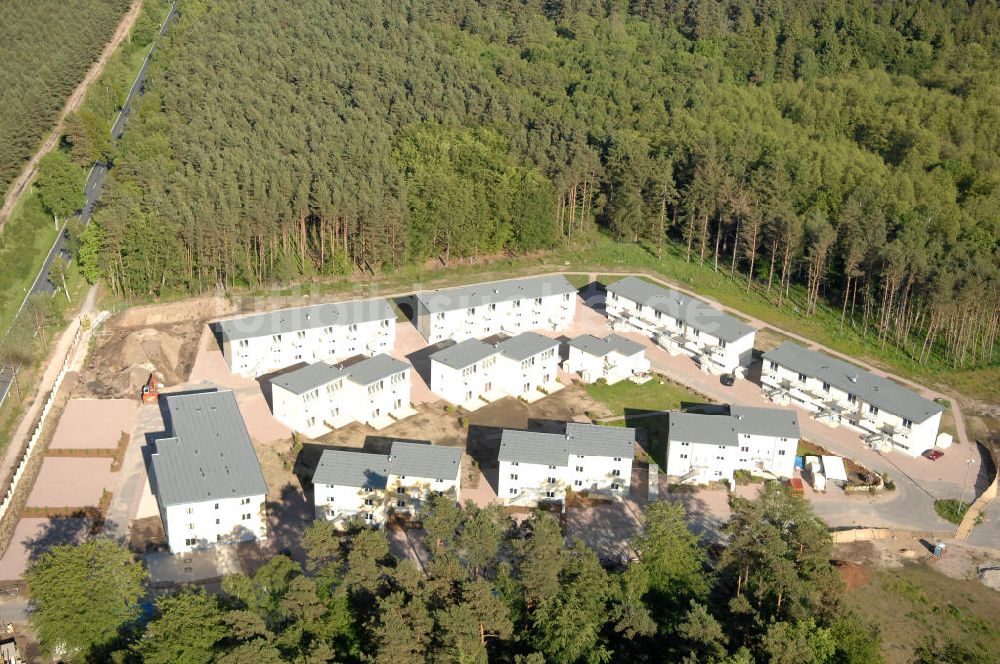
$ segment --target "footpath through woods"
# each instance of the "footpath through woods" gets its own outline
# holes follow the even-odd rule
[[[141,11],[143,0],[135,0],[120,22],[108,43],[78,85],[67,99],[55,126],[9,188],[0,211],[0,233],[4,228],[6,223],[17,202],[37,173],[37,168],[40,160],[57,145],[65,126],[65,120],[69,114],[79,109],[91,84],[100,76],[113,54],[130,33]]]

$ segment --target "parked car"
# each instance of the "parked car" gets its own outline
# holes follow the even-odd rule
[[[720,380],[723,386],[733,386],[735,382],[735,375],[731,373],[721,374]]]
[[[929,449],[923,452],[923,456],[932,461],[935,461],[940,458],[944,456],[944,452],[938,449]]]

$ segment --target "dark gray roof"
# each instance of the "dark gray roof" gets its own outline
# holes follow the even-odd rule
[[[417,294],[416,298],[432,313],[449,311],[524,298],[534,298],[576,292],[575,288],[561,275],[554,275],[492,282],[450,289],[446,289]]]
[[[503,430],[498,455],[498,461],[526,463],[545,465],[567,466],[569,457],[569,445],[565,436],[561,434],[530,432],[518,430]]]
[[[383,353],[360,361],[344,368],[349,375],[351,381],[361,385],[368,385],[410,368],[409,364]]]
[[[612,352],[617,352],[624,356],[629,357],[645,350],[644,345],[615,334],[611,334],[603,338],[588,334],[574,338],[568,342],[569,346],[576,348],[590,355],[598,357],[604,357]]]
[[[291,308],[221,321],[218,324],[224,339],[235,340],[330,326],[339,326],[388,319],[395,319],[395,313],[387,301],[383,299],[372,299],[322,304],[303,307]]]
[[[458,479],[463,448],[408,441],[394,441],[391,448],[389,469],[394,475],[447,480],[454,480]]]
[[[163,506],[265,494],[267,489],[260,466],[234,395],[229,390],[204,393],[161,395],[166,404],[171,437],[155,441],[156,451],[151,457],[152,477],[156,495]]]
[[[328,450],[323,452],[313,476],[313,484],[337,485],[362,488],[366,487],[374,490],[385,489],[389,472],[389,456],[358,451]]]
[[[271,384],[279,386],[295,394],[300,395],[331,382],[342,376],[346,376],[348,372],[340,367],[321,361],[274,377],[270,379]]]
[[[634,448],[636,437],[636,429],[623,427],[608,427],[582,423],[570,422],[566,424],[566,436],[569,442],[569,453],[584,456],[619,457],[631,459],[634,455]]]
[[[516,361],[521,361],[549,349],[558,347],[560,343],[556,340],[537,333],[528,331],[522,333],[498,343],[496,347],[505,356]]]
[[[735,419],[729,415],[716,415],[676,412],[670,412],[668,417],[669,425],[668,440],[696,443],[733,446],[738,444],[736,429],[734,425]]]
[[[477,339],[467,339],[431,354],[430,359],[444,364],[455,369],[461,369],[476,363],[498,352],[495,347]]]
[[[763,358],[774,362],[788,369],[822,381],[841,390],[855,395],[862,401],[894,415],[919,423],[942,411],[943,406],[899,385],[892,381],[820,352],[812,350],[791,342],[785,342],[780,346],[764,354]]]
[[[619,281],[607,286],[607,290],[627,299],[650,307],[680,321],[692,328],[728,342],[733,342],[755,331],[752,327],[732,316],[719,311],[707,303],[674,290],[656,285],[635,277],[627,277]]]
[[[738,433],[766,436],[792,438],[796,439],[800,438],[800,431],[797,411],[792,409],[764,408],[730,405],[730,414],[735,420],[734,425]]]

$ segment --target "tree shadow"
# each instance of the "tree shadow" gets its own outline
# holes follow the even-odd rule
[[[50,517],[40,531],[22,541],[28,555],[28,561],[35,561],[55,546],[70,544],[80,544],[91,534],[94,524],[93,520],[86,515],[85,511],[81,508],[79,516],[59,517]]]

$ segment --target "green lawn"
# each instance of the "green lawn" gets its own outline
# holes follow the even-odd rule
[[[941,499],[934,502],[934,507],[937,514],[942,518],[954,524],[959,525],[972,503],[964,502],[960,503],[957,499]],[[981,523],[982,519],[981,515],[976,524]]]
[[[877,625],[881,634],[887,664],[902,664],[911,662],[915,650],[931,637],[942,643],[956,643],[969,650],[980,655],[982,659],[956,659],[952,661],[990,661],[989,652],[1000,653],[1000,594],[975,580],[959,580],[950,578],[922,564],[908,564],[900,569],[877,571],[868,584],[848,591],[844,601],[864,619]]]
[[[52,217],[43,210],[37,194],[31,192],[23,196],[13,211],[0,237],[0,335],[8,329],[28,290],[34,281],[39,267],[50,250],[58,232],[53,226]]]

